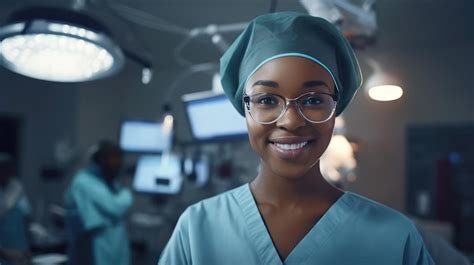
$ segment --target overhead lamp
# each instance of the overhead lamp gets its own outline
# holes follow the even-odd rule
[[[102,78],[112,75],[120,70],[124,64],[124,56],[122,51],[108,35],[105,30],[98,22],[87,16],[68,10],[53,8],[32,8],[14,14],[7,24],[0,28],[0,63],[7,68],[22,75],[38,79],[57,82],[83,82]]]
[[[403,93],[403,89],[399,86],[391,85],[380,85],[378,86],[374,86],[370,88],[369,88],[368,92],[370,97],[371,98],[378,101],[391,101],[396,100],[402,97]]]
[[[401,98],[403,94],[403,90],[401,86],[399,86],[399,81],[395,80],[392,76],[383,71],[381,67],[375,60],[369,59],[367,62],[373,71],[372,75],[367,79],[365,87],[370,98],[377,101],[393,101]]]
[[[373,7],[376,0],[360,0],[356,1],[350,0],[298,0],[311,16],[321,17],[338,26],[338,27],[354,48],[364,48],[374,43],[376,39],[377,27],[378,29],[376,12]]]
[[[333,1],[323,0],[316,1],[312,0],[300,0],[300,2],[307,10],[310,15],[323,18],[332,23],[338,24],[343,20],[343,16]]]

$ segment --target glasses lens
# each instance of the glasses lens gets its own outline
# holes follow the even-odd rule
[[[284,98],[278,95],[263,93],[250,96],[248,104],[250,113],[255,121],[263,123],[270,123],[276,121],[280,116],[284,110],[286,105],[286,102]],[[309,93],[303,95],[297,99],[297,103],[300,110],[306,119],[312,122],[323,122],[330,118],[334,111],[336,104],[332,96],[325,94],[313,93]]]
[[[305,95],[298,99],[298,103],[301,111],[305,117],[309,120],[313,122],[321,122],[327,120],[332,114],[334,110],[336,103],[330,95],[324,94],[318,94],[309,94]]]
[[[277,95],[269,94],[255,94],[257,95],[250,96],[250,100],[249,105],[251,114],[254,119],[259,122],[271,122],[277,119],[283,110],[285,106],[285,100]]]

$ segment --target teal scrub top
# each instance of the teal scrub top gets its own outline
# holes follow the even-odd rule
[[[69,229],[72,237],[76,236],[83,231],[94,231],[92,239],[92,249],[95,265],[130,265],[130,257],[129,242],[125,224],[124,217],[132,203],[132,196],[129,189],[122,188],[117,185],[114,188],[115,192],[108,186],[100,175],[94,166],[89,169],[82,171],[75,176],[71,185],[66,195],[66,201],[65,206],[69,222],[69,226],[75,226]],[[75,215],[81,222],[73,222]]]
[[[285,261],[281,260],[266,228],[250,189],[249,183],[217,196],[200,202],[187,208],[180,218],[170,239],[161,256],[158,265],[175,264],[218,264],[222,265],[255,264],[279,264],[358,265],[384,264],[423,265],[434,264],[424,245],[422,240],[414,225],[403,215],[385,206],[350,192],[345,192],[330,208],[317,223],[289,254]]]
[[[13,207],[8,210],[3,216],[0,216],[0,247],[7,249],[12,249],[25,252],[29,251],[29,247],[27,235],[27,229],[26,218],[30,213],[31,209],[28,200],[23,193],[15,203]]]

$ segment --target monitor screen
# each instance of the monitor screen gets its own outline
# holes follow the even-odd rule
[[[210,163],[209,158],[205,158],[195,159],[188,158],[183,161],[183,174],[187,176],[192,180],[197,187],[203,187],[209,182],[211,173],[211,167]]]
[[[175,155],[147,155],[139,158],[136,169],[133,181],[133,188],[138,192],[170,194],[175,194],[179,192],[182,186],[183,178],[181,172],[181,161],[179,157]]]
[[[210,165],[208,160],[206,159],[196,160],[194,167],[194,169],[196,176],[196,186],[200,187],[204,186],[208,183],[210,175]]]
[[[193,137],[197,140],[208,141],[217,140],[240,139],[247,139],[247,129],[245,119],[234,108],[225,95],[218,95],[206,92],[184,95],[183,98]]]
[[[121,124],[120,137],[120,146],[124,151],[135,152],[147,152],[160,153],[171,148],[173,135],[172,128],[168,128],[160,122],[156,122],[136,120],[126,120]]]

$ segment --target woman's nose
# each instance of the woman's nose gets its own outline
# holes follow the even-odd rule
[[[298,107],[296,102],[291,102],[288,106],[286,110],[283,114],[281,118],[276,122],[277,126],[285,129],[291,131],[293,131],[305,125],[307,121],[306,120],[301,114],[298,110]]]

